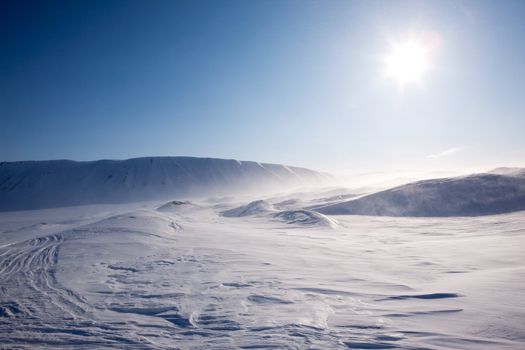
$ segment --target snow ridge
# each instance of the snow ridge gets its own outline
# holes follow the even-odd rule
[[[0,211],[19,210],[103,203],[122,203],[145,200],[223,195],[231,195],[237,193],[261,193],[288,190],[294,188],[332,185],[336,179],[327,174],[303,168],[290,167],[274,164],[260,164],[255,162],[208,158],[180,157],[148,157],[123,160],[105,160],[82,162],[66,160],[7,162],[0,162]]]
[[[348,214],[353,215],[394,216],[434,217],[459,216],[476,216],[506,213],[525,209],[525,173],[514,171],[512,176],[487,173],[460,177],[419,181],[365,196],[357,199],[315,208],[323,214],[334,215]]]

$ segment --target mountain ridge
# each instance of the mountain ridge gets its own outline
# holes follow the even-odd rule
[[[515,211],[525,210],[525,171],[516,171],[511,174],[504,175],[492,173],[484,173],[448,178],[421,180],[363,196],[355,199],[315,208],[318,212],[329,215],[355,215],[388,216],[438,217],[455,216],[477,216],[507,213]]]
[[[90,204],[115,203],[169,198],[174,196],[181,197],[191,197],[219,195],[241,192],[246,193],[260,193],[270,191],[280,191],[301,187],[332,185],[337,180],[332,175],[304,168],[268,163],[263,163],[230,159],[187,157],[142,157],[122,160],[104,160],[84,161],[62,160],[0,162],[0,210],[6,211]]]

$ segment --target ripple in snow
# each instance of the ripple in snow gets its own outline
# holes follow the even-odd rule
[[[226,217],[242,217],[247,216],[258,215],[268,213],[274,211],[274,207],[266,201],[262,200],[258,200],[249,203],[245,205],[238,207],[222,212],[222,215]]]
[[[324,215],[314,211],[306,210],[289,210],[277,213],[273,216],[278,220],[283,221],[289,224],[297,224],[311,226],[336,227],[338,222]]]

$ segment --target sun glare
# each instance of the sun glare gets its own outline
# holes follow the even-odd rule
[[[404,42],[395,42],[391,44],[391,52],[384,58],[386,76],[396,80],[401,88],[409,84],[415,84],[420,85],[426,72],[431,69],[431,59],[432,53],[439,43],[439,37],[435,34],[430,35],[426,34],[419,37],[413,37]]]

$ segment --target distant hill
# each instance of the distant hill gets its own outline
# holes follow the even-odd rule
[[[525,170],[524,168],[510,167],[499,167],[489,171],[489,173],[494,174],[500,175],[517,176],[525,176]]]
[[[324,214],[339,215],[347,214],[354,215],[389,216],[437,217],[452,216],[474,216],[505,213],[521,210],[525,210],[525,169],[507,168],[500,168],[493,172],[460,177],[419,181],[368,195],[352,200],[316,208],[314,209]]]
[[[123,160],[103,160],[82,162],[66,160],[7,162],[0,162],[0,211],[19,210],[99,203],[119,203],[133,201],[179,197],[192,197],[218,195],[227,195],[235,193],[262,193],[270,191],[281,191],[301,187],[334,185],[335,178],[327,174],[303,168],[272,164],[263,164],[255,162],[207,158],[181,157],[148,157]]]

